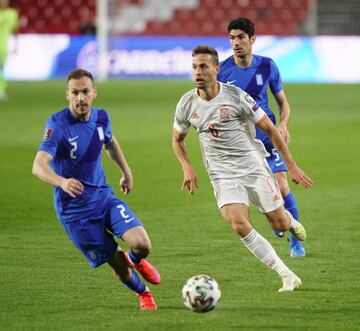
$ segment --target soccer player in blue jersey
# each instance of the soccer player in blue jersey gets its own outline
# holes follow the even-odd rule
[[[120,182],[120,189],[125,194],[129,193],[133,185],[132,174],[119,144],[112,132],[110,117],[104,109],[92,108],[92,104],[96,96],[96,90],[93,77],[88,71],[78,69],[71,72],[68,77],[66,96],[70,106],[50,116],[46,124],[45,133],[34,161],[32,172],[42,180],[54,186],[54,204],[57,215],[70,239],[74,244],[85,256],[90,266],[94,268],[106,262],[110,265],[118,279],[127,287],[135,292],[138,296],[141,310],[156,310],[157,306],[149,289],[140,279],[135,271],[136,270],[149,282],[153,284],[159,284],[161,280],[160,275],[156,269],[145,259],[151,250],[151,242],[141,222],[125,202],[114,196],[112,188],[107,184],[102,164],[102,150],[104,146],[108,155],[115,163],[122,174]],[[123,252],[115,241],[114,236],[120,238],[129,244],[131,248],[128,252]]]
[[[281,78],[278,67],[272,59],[267,57],[256,55],[252,53],[252,46],[256,40],[254,24],[249,19],[240,17],[232,21],[228,26],[228,30],[230,41],[234,54],[220,63],[220,72],[217,77],[219,81],[237,86],[246,91],[267,114],[270,119],[276,124],[275,115],[268,105],[267,89],[269,88],[277,103],[280,117],[278,128],[283,138],[288,145],[290,142],[290,135],[288,129],[288,123],[290,116],[290,108],[282,85]],[[297,220],[299,219],[297,203],[295,198],[290,189],[287,178],[287,169],[285,164],[279,153],[267,135],[256,127],[256,138],[262,141],[269,155],[267,161],[279,184],[285,207],[293,216]],[[305,256],[305,249],[301,242],[290,235],[290,256],[294,257]],[[278,236],[282,237],[284,232],[275,232]]]

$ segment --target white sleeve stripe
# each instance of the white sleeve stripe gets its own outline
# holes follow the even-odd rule
[[[178,124],[175,122],[174,121],[173,128],[179,132],[184,133],[188,132],[188,129],[182,127]]]

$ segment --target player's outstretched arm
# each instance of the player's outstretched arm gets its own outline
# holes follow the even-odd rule
[[[177,158],[183,170],[184,176],[181,189],[183,190],[186,186],[189,192],[192,196],[195,192],[195,188],[199,188],[198,179],[196,173],[192,167],[189,160],[186,149],[185,142],[186,133],[182,133],[177,131],[178,130],[173,129],[172,144],[173,151]]]
[[[267,118],[258,124],[258,126],[261,130],[265,131],[272,141],[275,146],[278,150],[283,158],[288,168],[290,177],[293,182],[297,184],[301,184],[307,188],[312,187],[314,183],[313,182],[310,177],[305,174],[296,164],[292,157],[288,148],[284,140],[279,131],[269,118]]]
[[[120,188],[122,192],[126,195],[130,192],[133,186],[133,179],[131,170],[126,160],[119,143],[113,134],[111,141],[105,146],[107,153],[112,160],[117,164],[121,171],[123,176],[120,180]]]
[[[73,178],[65,178],[56,174],[51,168],[49,164],[52,159],[52,155],[46,152],[42,151],[38,151],[34,160],[32,170],[32,174],[36,176],[43,181],[55,186],[59,186],[64,191],[74,198],[78,195],[82,194],[84,188],[83,184],[79,181]]]

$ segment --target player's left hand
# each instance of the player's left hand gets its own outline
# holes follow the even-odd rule
[[[301,170],[298,166],[294,165],[293,167],[289,168],[289,174],[292,181],[296,184],[301,184],[306,188],[308,188],[313,187],[314,183],[312,179]]]
[[[120,189],[125,195],[129,194],[132,188],[133,184],[133,180],[131,175],[124,175],[120,180]]]

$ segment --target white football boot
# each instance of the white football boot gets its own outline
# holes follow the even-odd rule
[[[303,225],[294,219],[292,217],[290,226],[289,231],[293,236],[296,239],[300,241],[304,241],[306,238],[307,237],[305,229]]]
[[[292,274],[282,277],[283,287],[279,289],[279,292],[286,292],[293,291],[301,285],[302,283],[301,279],[298,277],[293,273]]]

